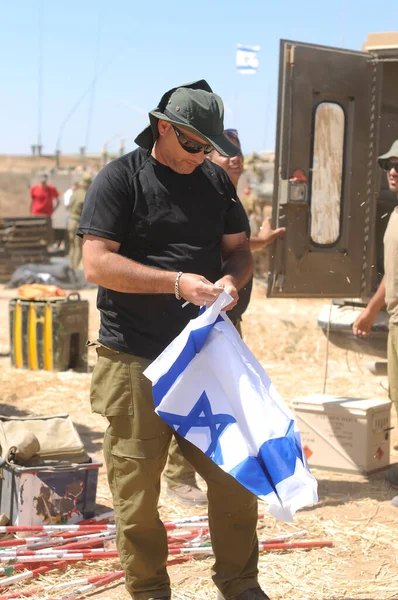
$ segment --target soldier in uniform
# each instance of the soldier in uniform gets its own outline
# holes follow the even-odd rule
[[[387,226],[384,238],[384,276],[376,292],[366,307],[358,317],[353,326],[353,333],[360,337],[368,336],[380,310],[386,305],[389,314],[388,361],[389,396],[398,414],[398,259],[398,206],[396,206],[391,215]],[[397,197],[398,203],[398,140],[396,140],[388,152],[378,158],[379,165],[386,173],[389,188]],[[394,484],[398,485],[398,475],[397,470],[390,470],[387,476]],[[394,506],[398,507],[398,495],[392,501]]]
[[[82,259],[82,239],[76,235],[83,208],[83,206],[86,194],[92,182],[92,178],[88,175],[84,175],[81,179],[78,187],[74,192],[71,197],[67,208],[69,216],[67,227],[69,246],[69,250],[68,254],[70,266],[74,269],[78,269]]]

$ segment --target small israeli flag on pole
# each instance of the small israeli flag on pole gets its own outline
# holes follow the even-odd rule
[[[258,57],[258,53],[260,49],[260,46],[250,46],[239,44],[237,44],[236,63],[237,69],[239,73],[244,74],[254,74],[257,72],[259,64]]]
[[[214,462],[267,504],[269,512],[275,517],[289,522],[298,508],[317,502],[317,483],[309,471],[294,416],[277,393],[268,376],[242,340],[223,310],[231,301],[231,297],[224,291],[212,306],[190,322],[181,333],[145,371],[144,375],[151,380],[155,412],[175,431],[200,449]]]

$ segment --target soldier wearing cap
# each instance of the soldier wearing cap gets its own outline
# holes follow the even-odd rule
[[[68,254],[70,266],[74,269],[78,268],[82,259],[82,239],[76,235],[81,215],[86,194],[92,182],[91,175],[85,174],[80,179],[78,187],[71,196],[67,209],[69,217],[67,225],[68,239],[69,243],[68,245],[69,249]]]
[[[398,206],[396,206],[390,217],[384,237],[384,276],[376,292],[366,307],[358,317],[353,326],[353,331],[355,335],[362,337],[369,335],[372,326],[380,310],[386,305],[389,315],[388,364],[389,395],[398,415],[398,263],[397,259],[398,253]],[[398,197],[398,140],[396,140],[388,152],[378,158],[378,164],[386,172],[389,189]],[[398,474],[395,470],[387,475],[393,483],[398,484]],[[398,495],[393,500],[394,506],[398,507]]]
[[[252,259],[245,230],[246,220],[242,207],[236,200],[236,191],[223,169],[204,158],[214,148],[222,154],[233,156],[240,150],[223,135],[223,103],[207,83],[203,80],[168,90],[156,108],[149,113],[150,125],[136,139],[138,149],[108,164],[97,176],[86,197],[78,233],[83,239],[83,261],[87,280],[99,285],[97,305],[102,316],[97,350],[98,360],[93,373],[91,392],[92,409],[108,418],[109,424],[104,440],[104,452],[116,516],[118,549],[126,576],[127,589],[135,600],[171,599],[170,584],[166,568],[167,536],[157,510],[161,477],[173,431],[155,414],[151,384],[141,373],[198,313],[199,305],[210,305],[225,288],[232,297],[231,308],[237,303],[239,290],[252,276]],[[197,448],[182,438],[177,438],[184,456],[208,483],[209,520],[215,557],[213,579],[219,591],[219,599],[242,600],[262,600],[267,598],[258,585],[257,502],[254,496],[217,466]]]

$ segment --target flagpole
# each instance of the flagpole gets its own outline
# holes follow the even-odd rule
[[[268,83],[266,95],[265,121],[264,132],[264,141],[263,139],[264,150],[267,150],[268,148],[269,125],[270,117],[270,107],[271,87],[271,83],[269,79]]]
[[[233,127],[237,129],[239,132],[240,111],[239,92],[239,88],[238,77],[237,77],[235,89],[235,102],[234,100],[235,111]]]

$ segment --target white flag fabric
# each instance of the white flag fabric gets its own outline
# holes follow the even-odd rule
[[[254,74],[257,72],[259,64],[258,57],[258,53],[260,49],[260,46],[250,46],[239,44],[237,46],[236,58],[236,62],[237,70],[242,74]]]
[[[224,291],[212,306],[190,322],[181,333],[145,371],[144,375],[152,381],[155,409],[158,415],[178,433],[199,448],[218,465],[261,499],[267,503],[269,512],[275,517],[284,521],[291,521],[295,512],[303,506],[317,502],[317,483],[309,471],[294,417],[278,394],[265,371],[247,347],[222,309],[231,302],[231,297]]]

